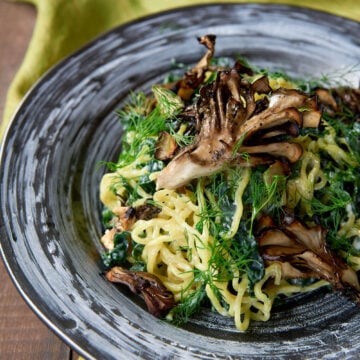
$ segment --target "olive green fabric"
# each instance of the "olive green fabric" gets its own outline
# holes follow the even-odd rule
[[[74,1],[64,0],[23,0],[37,7],[37,19],[30,43],[23,61],[8,91],[3,118],[0,130],[0,140],[11,117],[23,97],[37,79],[49,68],[63,58],[80,47],[93,38],[115,26],[142,16],[181,6],[220,2],[244,3],[242,0],[225,1],[185,0],[78,0]],[[308,7],[328,12],[355,20],[360,21],[360,3],[356,0],[257,0],[256,3],[268,3],[285,4]]]

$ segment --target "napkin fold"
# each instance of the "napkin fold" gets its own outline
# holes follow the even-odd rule
[[[10,119],[24,96],[33,84],[53,65],[82,46],[93,38],[115,26],[142,16],[177,7],[199,4],[229,2],[235,3],[254,2],[241,0],[226,1],[192,0],[78,0],[74,1],[64,0],[20,0],[34,5],[37,9],[37,19],[30,43],[23,61],[8,90],[3,118],[0,129],[0,139],[1,139]],[[360,22],[360,2],[353,0],[257,0],[256,3],[272,3],[302,6],[325,11],[355,20]]]

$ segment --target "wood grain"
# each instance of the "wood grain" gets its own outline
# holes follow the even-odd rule
[[[70,349],[44,325],[29,308],[20,296],[11,281],[2,263],[0,264],[0,280],[2,284],[0,294],[0,339],[1,359],[29,359],[30,354],[33,359],[69,359]]]

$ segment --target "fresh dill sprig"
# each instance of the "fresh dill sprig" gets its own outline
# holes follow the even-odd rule
[[[254,238],[249,236],[243,231],[239,231],[231,241],[218,237],[210,246],[209,272],[211,276],[212,281],[221,282],[229,282],[236,277],[240,277],[242,274],[246,273],[252,284],[261,279],[264,267],[263,262],[258,252],[256,242]],[[238,273],[240,275],[234,275]]]
[[[186,132],[188,126],[189,125],[185,123],[181,124],[178,130],[176,128],[178,127],[172,122],[168,122],[168,130],[170,134],[178,146],[182,147],[187,146],[193,143],[195,136],[194,134],[190,134]]]
[[[234,169],[227,169],[224,171],[213,175],[209,178],[209,182],[204,189],[209,199],[209,205],[207,209],[208,214],[212,216],[214,221],[212,225],[215,229],[216,233],[226,232],[230,228],[236,207],[234,200],[234,195],[240,179],[240,174]]]
[[[252,209],[251,213],[250,226],[250,231],[249,236],[252,236],[253,225],[257,215],[265,209],[270,207],[271,209],[280,207],[280,202],[283,192],[285,188],[286,180],[285,176],[278,175],[272,176],[269,183],[265,182],[262,173],[258,170],[252,172],[250,183],[250,188]]]
[[[157,102],[158,108],[159,106],[160,114],[166,118],[175,117],[184,107],[184,103],[182,99],[172,91],[161,86],[153,86],[152,89],[154,95]]]
[[[195,290],[189,293],[186,297],[182,297],[176,307],[171,310],[172,322],[176,325],[181,325],[187,322],[200,308],[206,298],[205,285],[203,284]]]
[[[166,118],[162,116],[158,107],[154,107],[156,108],[149,113],[144,114],[137,112],[139,110],[132,107],[132,113],[128,114],[126,133],[123,138],[122,149],[118,162],[118,166],[122,167],[135,161],[143,147],[147,146],[147,153],[153,153],[154,146],[159,132],[166,129]],[[119,114],[121,119],[123,119],[121,111]]]
[[[121,119],[121,124],[124,130],[125,131],[132,130],[136,129],[136,124],[141,121],[146,114],[150,112],[150,102],[147,96],[142,92],[134,93],[136,92],[130,92],[128,101],[126,102],[126,106],[116,111],[116,115]]]
[[[327,188],[325,193],[320,199],[316,196],[313,197],[311,201],[311,209],[315,215],[322,215],[326,213],[335,211],[338,209],[344,209],[347,205],[351,203],[351,198],[349,194],[345,191],[341,189],[336,190],[338,191],[333,191]]]

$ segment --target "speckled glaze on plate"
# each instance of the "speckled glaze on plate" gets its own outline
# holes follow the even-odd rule
[[[269,323],[253,323],[247,333],[237,332],[231,320],[205,310],[184,327],[179,328],[150,316],[137,296],[104,280],[99,253],[103,251],[99,243],[101,231],[98,185],[105,169],[97,166],[100,160],[115,160],[120,148],[121,125],[113,113],[126,101],[129,91],[147,90],[172,70],[172,59],[188,64],[194,64],[205,50],[197,44],[196,37],[208,33],[217,34],[216,55],[221,56],[241,54],[260,67],[284,71],[298,77],[311,77],[344,69],[360,63],[360,24],[324,13],[294,7],[252,4],[224,4],[180,9],[145,18],[117,28],[101,37],[48,72],[29,93],[13,120],[2,146],[1,159],[1,213],[0,234],[3,257],[9,272],[22,295],[43,321],[71,346],[87,358],[106,359],[327,359],[358,359],[360,348],[360,309],[341,296],[320,290],[308,295],[299,295],[276,307]],[[357,86],[360,76],[352,72],[346,75]]]

